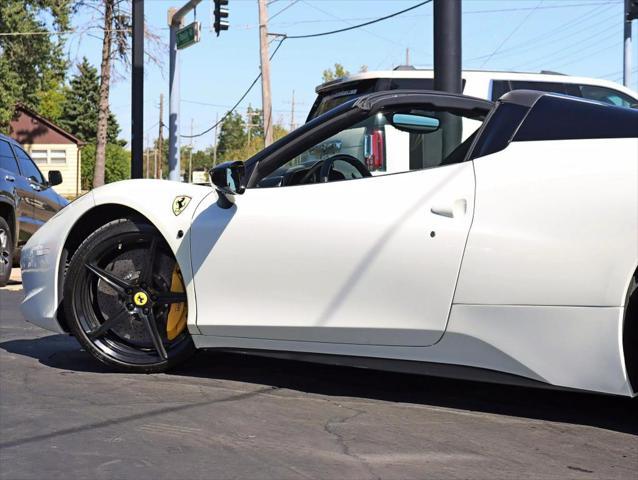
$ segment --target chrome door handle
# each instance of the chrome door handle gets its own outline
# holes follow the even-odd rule
[[[461,217],[465,215],[467,211],[467,200],[463,199],[456,199],[451,205],[439,206],[433,206],[430,211],[436,215],[443,216],[449,218],[456,218]]]
[[[11,182],[15,182],[15,177],[14,177],[10,175],[6,175],[4,178],[5,181]]]
[[[39,192],[41,191],[41,187],[35,184],[33,184],[31,183],[30,185],[32,189]]]

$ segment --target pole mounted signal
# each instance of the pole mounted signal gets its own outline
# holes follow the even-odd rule
[[[638,0],[626,0],[626,21],[631,21],[635,19],[638,19]]]
[[[221,31],[229,30],[229,24],[228,20],[229,13],[228,6],[229,0],[214,0],[214,29],[218,37]]]

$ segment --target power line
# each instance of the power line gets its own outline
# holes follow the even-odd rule
[[[269,18],[269,22],[271,20],[299,2],[299,0],[292,0],[291,3],[286,6],[277,12]]]
[[[540,6],[543,2],[543,0],[540,0],[536,7],[529,12],[523,19],[510,33],[496,48],[483,62],[480,67],[482,68],[505,44],[509,40],[526,22],[530,17]]]
[[[286,39],[295,39],[316,37],[339,33],[359,28],[385,20],[402,14],[415,9],[426,4],[431,3],[432,0],[426,0],[405,9],[365,23],[345,28],[332,31],[306,35],[291,36],[279,34],[275,36],[281,37],[281,40],[270,56],[271,61]],[[225,113],[220,120],[205,130],[195,135],[179,135],[183,138],[193,138],[201,136],[211,131],[225,120],[239,105],[246,97],[261,77],[261,72],[253,81],[244,93],[228,112]]]
[[[180,137],[185,138],[194,138],[199,137],[209,132],[222,123],[237,108],[250,92],[255,85],[261,78],[261,74],[260,72],[244,93],[239,99],[222,117],[222,118],[210,127],[203,131],[197,134],[193,135],[180,135]],[[270,56],[271,61],[275,55],[278,51],[285,40],[285,37],[283,37],[273,52]]]
[[[41,31],[9,32],[0,32],[0,36],[25,36],[48,35],[63,35],[77,33],[83,33],[95,30],[114,33],[129,33],[133,30],[129,29],[105,29],[98,27],[88,27],[83,29],[73,29],[57,31],[47,31],[49,30]]]
[[[335,34],[344,32],[356,29],[373,24],[392,18],[427,4],[432,2],[432,0],[426,0],[402,10],[376,19],[356,25],[340,29],[324,32],[302,35],[284,35],[284,38],[293,39],[298,39],[311,38]]]
[[[524,41],[501,50],[495,55],[501,57],[505,56],[518,55],[523,52],[537,49],[539,45],[549,43],[554,43],[560,39],[572,37],[577,34],[588,30],[597,25],[602,21],[606,21],[617,16],[616,12],[610,12],[614,15],[603,18],[597,15],[609,10],[610,4],[606,4],[607,8],[601,8],[598,6],[593,9],[589,10],[582,15],[568,21],[560,24],[555,27],[529,38]],[[596,21],[596,25],[587,25],[583,28],[564,35],[560,35],[578,25],[588,22],[592,19]],[[467,62],[488,58],[490,54],[487,54],[465,59],[464,61]],[[558,38],[554,39],[557,34]]]
[[[575,53],[579,53],[600,46],[601,42],[617,36],[617,25],[613,25],[597,32],[591,35],[584,41],[575,43],[565,47],[556,52],[529,60],[524,63],[511,67],[515,70],[519,68],[528,68],[536,66],[545,68],[549,65],[561,60],[572,58]]]

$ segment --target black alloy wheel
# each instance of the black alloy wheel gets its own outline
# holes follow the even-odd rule
[[[106,224],[88,237],[77,250],[70,263],[66,276],[64,290],[64,309],[70,330],[86,350],[103,363],[121,370],[132,372],[147,373],[164,371],[182,361],[194,351],[194,345],[185,327],[174,338],[169,339],[167,332],[168,317],[172,305],[181,304],[185,307],[187,301],[182,282],[182,291],[172,291],[173,277],[176,267],[176,260],[161,234],[147,222],[119,219]]]
[[[13,239],[10,228],[5,219],[0,216],[0,287],[5,286],[8,282],[11,272],[13,264]]]

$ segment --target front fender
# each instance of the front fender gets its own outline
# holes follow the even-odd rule
[[[25,297],[20,308],[27,320],[46,329],[60,333],[64,332],[56,317],[58,309],[62,301],[63,263],[64,248],[70,233],[77,224],[90,217],[91,211],[100,206],[111,205],[123,206],[135,211],[150,221],[162,234],[176,257],[185,281],[189,308],[189,330],[196,334],[196,303],[190,258],[190,224],[196,207],[203,198],[214,191],[210,188],[182,183],[157,180],[129,180],[106,185],[90,192],[63,209],[35,233],[24,247],[21,259],[22,277]],[[173,201],[180,196],[190,197],[188,205],[177,216],[173,212]]]

